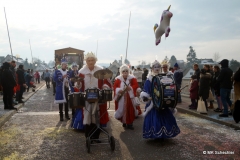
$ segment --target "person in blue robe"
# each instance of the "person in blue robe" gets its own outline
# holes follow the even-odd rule
[[[60,121],[63,121],[63,103],[65,107],[65,109],[64,107],[65,115],[65,119],[69,120],[68,107],[68,102],[69,84],[69,77],[70,77],[69,73],[67,69],[67,62],[65,58],[64,57],[61,61],[61,69],[59,69],[55,70],[54,79],[54,80],[56,83],[56,90],[55,99],[54,103],[59,105]]]
[[[154,108],[152,100],[147,100],[152,96],[152,92],[151,85],[153,76],[159,74],[161,70],[161,66],[159,62],[155,60],[152,66],[152,71],[148,76],[146,81],[144,85],[144,89],[142,93],[141,92],[141,97],[146,103],[144,115],[143,132],[143,138],[148,139],[164,139],[171,138],[177,136],[180,132],[180,130],[176,122],[176,120],[173,114],[173,111],[168,108],[164,109],[165,110],[159,111]]]

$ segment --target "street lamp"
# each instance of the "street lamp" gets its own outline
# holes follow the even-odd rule
[[[35,65],[35,71],[37,67],[37,62]]]

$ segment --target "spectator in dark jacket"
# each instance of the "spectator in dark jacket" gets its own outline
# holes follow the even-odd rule
[[[27,92],[28,92],[30,87],[32,86],[30,84],[32,77],[31,73],[30,75],[30,70],[28,70],[25,75],[25,80],[27,87]]]
[[[146,79],[147,81],[148,69],[145,68],[143,69],[144,71],[142,75],[142,85],[144,86]]]
[[[233,78],[234,84],[234,103],[238,100],[240,100],[240,67],[236,73],[235,73]]]
[[[210,86],[210,91],[213,96],[215,95],[214,92],[213,86],[212,82],[213,72],[211,68],[212,66],[210,65],[206,65],[208,64],[204,65],[204,69],[207,70],[205,71],[211,75]],[[210,100],[210,106],[208,106],[209,109],[213,109],[214,108],[213,105],[213,100]]]
[[[218,79],[219,84],[220,82],[220,94],[223,106],[224,106],[224,110],[223,114],[218,115],[221,117],[228,117],[228,106],[231,106],[232,104],[231,99],[230,101],[230,97],[232,86],[232,79],[233,71],[228,67],[229,65],[229,61],[227,59],[223,59],[219,64],[221,64],[221,70]]]
[[[16,101],[18,101],[18,103],[24,103],[22,100],[23,96],[22,98],[23,94],[24,90],[25,90],[26,84],[24,76],[24,71],[23,67],[24,67],[23,65],[19,65],[19,68],[16,73],[17,73],[18,79],[18,85],[20,86],[20,90],[18,92],[17,90],[16,97]]]
[[[205,104],[206,110],[208,110],[208,105],[206,100],[207,100],[209,96],[210,84],[211,78],[211,74],[206,72],[206,70],[205,69],[201,69],[200,76],[199,86],[199,90],[198,95],[199,93],[199,98],[201,97]]]
[[[217,112],[221,112],[223,111],[222,106],[222,104],[220,94],[220,85],[217,81],[218,78],[220,73],[220,69],[219,66],[214,66],[213,73],[214,71],[212,80],[211,84],[214,90],[216,101],[217,99],[218,108],[217,108],[213,111]]]
[[[194,72],[195,70],[194,75],[198,76],[197,77],[198,82],[200,78],[200,70],[198,64],[194,64],[193,66]]]
[[[0,69],[0,94],[2,94],[2,86],[1,79],[3,70],[3,66],[1,66]]]
[[[175,63],[174,68],[174,78],[178,91],[179,91],[178,96],[178,103],[181,103],[182,102],[181,97],[180,90],[183,76],[183,72],[179,67],[177,63]]]
[[[10,66],[11,64],[10,69],[12,71],[15,81],[16,79],[16,70],[15,72],[16,62],[15,61],[11,61],[11,62]]]
[[[12,102],[13,96],[13,88],[15,87],[16,83],[15,79],[14,78],[11,70],[10,69],[10,64],[7,62],[6,61],[3,65],[3,71],[1,77],[1,81],[3,89],[3,95],[4,109],[17,109],[13,107],[13,100]]]

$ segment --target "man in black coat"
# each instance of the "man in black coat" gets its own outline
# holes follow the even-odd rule
[[[228,67],[229,65],[229,61],[227,59],[223,59],[219,64],[221,64],[221,70],[218,78],[217,80],[219,84],[220,82],[220,94],[222,103],[224,107],[224,111],[223,114],[220,114],[219,117],[228,117],[228,106],[231,106],[232,104],[231,99],[230,101],[230,97],[232,86],[232,79],[233,71]]]
[[[12,98],[13,100],[13,89],[16,85],[16,82],[14,78],[11,70],[10,69],[10,64],[7,62],[6,61],[3,65],[3,71],[1,77],[1,81],[3,89],[3,95],[4,109],[17,109],[13,107]]]
[[[198,82],[200,78],[200,70],[198,64],[195,63],[193,66],[194,72],[195,70],[194,75],[198,76],[197,77]]]
[[[201,97],[205,104],[206,110],[208,110],[208,107],[207,100],[209,96],[210,85],[211,79],[212,77],[210,73],[206,72],[206,70],[205,69],[201,69],[200,74],[199,88],[198,93],[199,97]]]
[[[23,94],[24,90],[25,90],[26,84],[24,76],[24,72],[23,65],[19,65],[19,68],[16,73],[17,73],[18,79],[18,85],[20,86],[20,90],[18,92],[17,90],[16,97],[16,101],[18,101],[18,103],[24,103],[22,100],[23,96],[22,98]]]

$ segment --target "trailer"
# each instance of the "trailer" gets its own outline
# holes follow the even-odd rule
[[[54,56],[55,62],[55,67],[60,68],[61,66],[61,60],[64,56],[67,59],[68,63],[68,68],[71,68],[72,63],[76,62],[75,63],[80,67],[78,67],[79,69],[82,68],[84,59],[84,50],[77,49],[69,47],[70,48],[66,48],[55,50],[55,58]]]

